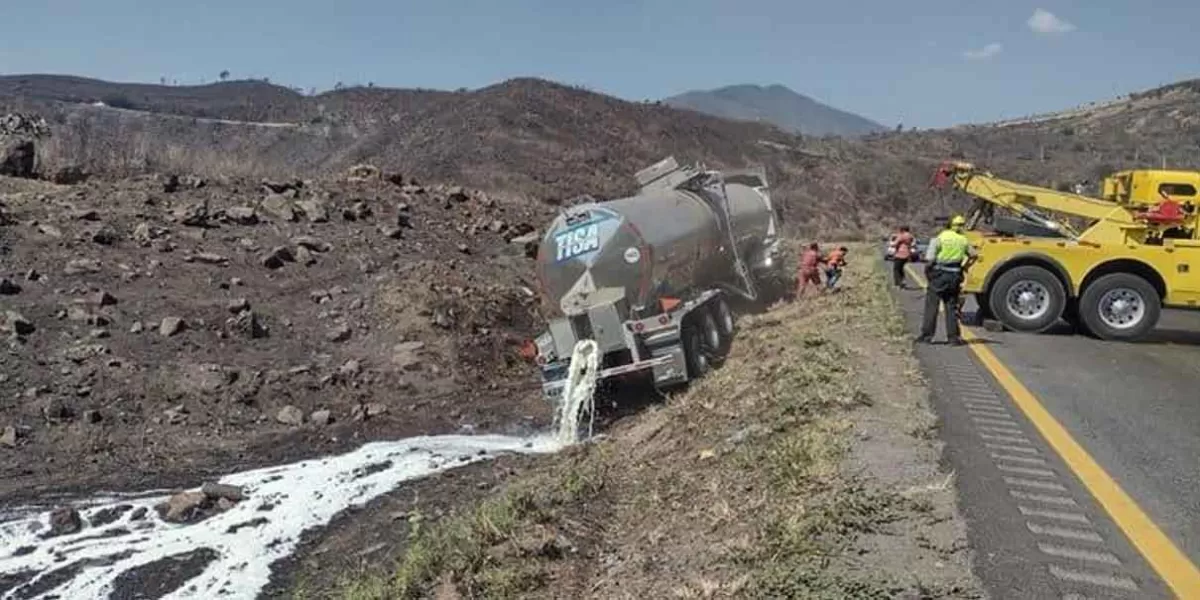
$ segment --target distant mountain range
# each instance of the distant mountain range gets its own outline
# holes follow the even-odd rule
[[[831,107],[794,91],[783,85],[760,86],[756,85],[734,85],[711,90],[691,91],[665,99],[664,103],[677,108],[687,109],[729,119],[765,122],[779,127],[790,132],[814,136],[835,135],[847,137],[855,137],[875,132],[885,131],[889,128],[861,116]]]

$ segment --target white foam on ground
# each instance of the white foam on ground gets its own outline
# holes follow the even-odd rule
[[[167,598],[254,598],[269,581],[271,563],[292,553],[305,530],[327,524],[335,515],[350,507],[362,505],[401,483],[490,458],[502,453],[552,453],[564,447],[555,435],[524,438],[501,436],[435,436],[369,444],[346,454],[239,473],[224,478],[219,482],[243,486],[248,498],[227,511],[191,525],[171,524],[160,520],[152,507],[168,499],[166,495],[104,504],[87,503],[81,512],[85,520],[99,510],[125,504],[149,509],[143,521],[129,521],[130,511],[111,524],[85,528],[74,534],[42,540],[37,534],[48,530],[48,512],[0,523],[0,573],[14,574],[33,569],[41,578],[51,571],[80,561],[130,553],[108,565],[86,566],[69,581],[36,598],[98,599],[108,597],[118,576],[131,569],[173,556],[209,547],[219,555],[201,573]],[[230,527],[264,517],[268,522],[227,533]],[[25,556],[12,556],[13,552],[28,545],[37,549]],[[104,538],[100,536],[127,528],[131,533]],[[15,598],[20,588],[11,590],[4,598]],[[275,505],[267,512],[258,509],[268,504]],[[364,469],[379,470],[364,475]]]
[[[591,413],[598,361],[595,342],[585,340],[576,345],[554,432],[525,438],[495,435],[455,435],[418,437],[392,442],[369,443],[350,453],[243,472],[225,477],[218,482],[242,487],[247,498],[228,510],[194,524],[174,524],[160,520],[153,507],[169,499],[168,493],[102,494],[67,504],[79,510],[86,524],[79,532],[43,540],[38,535],[49,530],[49,513],[44,505],[0,509],[0,575],[36,572],[36,577],[5,594],[4,600],[26,596],[26,586],[35,584],[55,570],[78,564],[81,570],[68,581],[32,598],[97,599],[109,597],[119,576],[132,569],[206,548],[218,555],[201,572],[165,598],[178,599],[255,598],[269,581],[271,563],[292,554],[305,531],[325,525],[345,509],[360,506],[406,482],[508,453],[550,454],[579,441],[583,412]],[[86,525],[97,512],[121,506],[133,507],[111,523],[94,527]],[[132,513],[139,508],[146,508],[145,518],[131,521]],[[22,557],[13,554],[21,548],[36,548]],[[231,533],[230,527],[243,526]]]

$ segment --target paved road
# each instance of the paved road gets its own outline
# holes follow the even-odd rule
[[[1138,551],[1077,475],[1078,467],[1063,460],[971,349],[921,345],[917,353],[931,381],[947,447],[947,458],[956,470],[977,557],[977,569],[996,598],[1176,598],[1144,553]],[[1123,490],[1193,564],[1200,564],[1200,314],[1168,312],[1151,341],[1135,344],[1104,342],[1063,332],[1038,335],[972,330],[986,349],[1004,365],[1117,485]],[[898,292],[912,332],[917,331],[923,291]],[[1200,597],[1200,589],[1176,591],[1183,597]]]

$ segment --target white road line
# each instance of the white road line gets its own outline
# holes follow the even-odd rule
[[[997,418],[972,416],[972,420],[978,424],[982,425],[1003,426],[1016,429],[1023,432],[1015,422]]]
[[[984,446],[991,449],[1022,453],[1036,455],[1040,454],[1037,448],[988,443],[985,443]]]
[[[1085,515],[1078,513],[1049,510],[1029,508],[1018,504],[1018,509],[1023,515],[1041,517],[1055,519],[1089,525],[1091,524],[1089,519]]]
[[[1077,502],[1072,498],[1068,496],[1056,496],[1024,492],[1016,490],[1010,490],[1009,493],[1015,498],[1024,500],[1040,502],[1062,506],[1078,506]]]
[[[1093,531],[1068,528],[1053,526],[1046,526],[1040,525],[1030,522],[1026,522],[1027,527],[1033,534],[1052,536],[1068,539],[1098,543],[1105,542],[1101,536]]]
[[[1081,583],[1086,583],[1105,587],[1121,589],[1129,591],[1137,591],[1139,588],[1133,580],[1127,577],[1108,574],[1073,570],[1054,565],[1050,565],[1051,574],[1063,580]]]
[[[1014,466],[1003,464],[998,464],[997,467],[999,470],[1028,476],[1054,478],[1058,476],[1053,470]]]
[[[1030,480],[1021,478],[1009,477],[1003,477],[1003,479],[1008,485],[1055,491],[1064,492],[1069,491],[1065,487],[1057,483],[1045,481]]]
[[[990,440],[1015,444],[1034,445],[1031,441],[1023,437],[1005,436],[999,436],[988,434],[979,434],[982,439]]]
[[[993,425],[976,424],[976,428],[982,431],[1004,435],[1022,435],[1023,431],[1012,426],[1004,427]]]
[[[1009,461],[1035,465],[1049,465],[1044,459],[1030,457],[999,454],[994,452],[989,454],[994,460],[1003,461]]]
[[[1122,564],[1120,560],[1114,555],[1107,552],[1084,549],[1038,542],[1038,548],[1045,554],[1062,558],[1067,558],[1085,561],[1092,561],[1117,566]]]

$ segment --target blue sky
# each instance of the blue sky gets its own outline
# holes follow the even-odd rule
[[[43,0],[8,3],[0,29],[0,73],[68,73],[125,81],[212,81],[223,68],[236,77],[270,77],[273,82],[326,89],[338,81],[399,87],[476,88],[513,76],[538,76],[576,84],[629,99],[659,98],[686,90],[740,83],[781,83],[824,102],[893,125],[929,127],[1006,118],[1067,107],[1200,75],[1200,48],[1197,43],[1200,3],[1195,0],[1159,0],[1121,3],[1114,0],[1016,0],[964,3],[918,0],[842,0],[830,3],[795,0],[648,0],[644,1],[502,0],[262,0],[183,2],[164,0]]]

